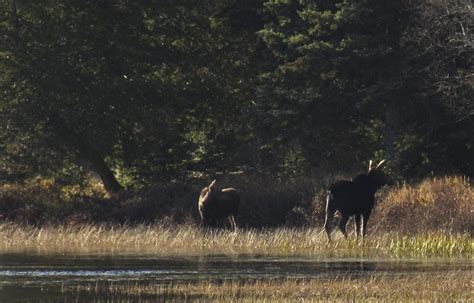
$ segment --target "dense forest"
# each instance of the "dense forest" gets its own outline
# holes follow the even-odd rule
[[[323,0],[234,0],[212,1],[45,0],[41,1],[0,0],[0,182],[20,182],[37,177],[54,179],[66,184],[78,184],[92,177],[100,180],[109,194],[159,183],[168,184],[218,172],[271,175],[275,177],[335,173],[351,173],[364,167],[369,159],[387,159],[392,174],[411,179],[432,175],[457,174],[474,177],[474,10],[470,0],[331,1]]]

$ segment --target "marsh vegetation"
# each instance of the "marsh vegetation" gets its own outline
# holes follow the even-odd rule
[[[436,232],[413,235],[404,235],[396,232],[388,233],[378,232],[362,242],[354,239],[347,241],[341,235],[332,243],[328,243],[320,228],[311,228],[243,229],[237,231],[221,230],[206,231],[196,226],[170,226],[150,225],[124,226],[118,227],[102,225],[60,226],[36,227],[11,224],[0,224],[0,251],[11,252],[28,250],[46,252],[68,251],[97,252],[111,253],[118,252],[170,253],[182,252],[195,253],[240,253],[290,255],[326,255],[330,254],[350,256],[379,255],[403,257],[469,257],[472,253],[472,237],[468,234],[451,234],[447,232]]]
[[[380,301],[433,300],[473,300],[470,285],[472,278],[472,213],[473,189],[469,179],[458,177],[435,178],[429,179],[411,186],[405,184],[382,190],[370,225],[368,237],[358,241],[353,233],[349,233],[349,240],[345,240],[340,232],[334,233],[333,242],[328,242],[323,229],[324,210],[317,187],[312,187],[306,183],[295,183],[270,189],[261,188],[248,191],[239,217],[241,226],[235,231],[226,225],[216,228],[204,229],[199,224],[199,217],[190,215],[180,223],[173,217],[157,215],[150,223],[120,223],[109,219],[101,222],[66,220],[62,222],[33,224],[20,220],[0,223],[0,300],[42,297],[49,300],[144,302],[163,300],[174,302],[215,302],[230,301],[253,302],[290,302],[295,300],[314,301],[326,300],[341,301],[375,300]],[[151,202],[169,202],[174,196],[176,207],[172,212],[185,211],[185,205],[197,205],[197,197],[190,192],[154,191],[139,199],[131,198],[136,204],[131,208],[129,202],[118,202],[113,207],[100,210],[140,209],[149,211],[161,209]],[[284,214],[274,227],[252,226],[252,222],[265,219],[280,213]],[[291,195],[292,184],[304,189],[299,196]],[[3,187],[3,194],[12,199],[15,188]],[[296,197],[304,200],[290,207],[290,201]],[[55,204],[58,212],[64,211],[65,204]],[[44,197],[29,194],[29,197],[45,201]],[[38,209],[50,204],[33,204]]]
[[[409,300],[468,300],[473,298],[469,287],[472,277],[472,265],[470,259],[454,258],[402,259],[368,256],[349,257],[337,256],[287,256],[240,254],[197,255],[148,253],[134,254],[129,252],[105,253],[91,253],[31,252],[1,254],[0,279],[1,286],[0,301],[46,299],[50,302],[78,301],[113,302],[150,302],[163,301],[180,302],[197,301],[290,302],[296,300],[314,301],[321,300],[351,301],[366,300],[404,301]]]
[[[309,302],[332,301],[343,302],[366,301],[386,302],[401,301],[441,301],[445,302],[468,301],[474,299],[472,292],[472,273],[452,271],[440,273],[421,273],[414,275],[370,275],[362,277],[344,276],[325,278],[303,279],[279,279],[234,281],[183,283],[173,283],[162,285],[153,284],[141,285],[134,283],[123,285],[110,285],[103,288],[95,284],[68,288],[64,292],[78,296],[89,294],[94,294],[108,298],[119,298],[140,299],[146,302],[155,298],[168,302],[291,302],[300,301]]]

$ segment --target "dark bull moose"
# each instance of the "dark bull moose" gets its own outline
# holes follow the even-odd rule
[[[367,224],[375,202],[375,194],[378,189],[392,182],[389,179],[380,169],[385,162],[385,160],[380,161],[376,166],[372,166],[372,159],[369,163],[368,173],[360,174],[355,177],[352,181],[344,180],[337,181],[329,187],[326,204],[326,215],[324,228],[327,234],[328,240],[331,241],[331,235],[334,212],[339,211],[342,216],[338,226],[345,238],[347,238],[346,227],[349,217],[355,216],[355,231],[357,238],[359,238],[361,218],[363,216],[362,229],[362,234],[365,238],[367,231]]]
[[[233,188],[227,188],[220,190],[216,190],[215,187],[216,180],[213,180],[210,185],[202,189],[199,198],[198,207],[201,219],[201,224],[209,226],[215,226],[217,219],[228,217],[229,220],[234,230],[236,229],[236,225],[235,218],[238,214],[240,199],[240,192]]]

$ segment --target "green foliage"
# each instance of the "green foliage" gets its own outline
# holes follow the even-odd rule
[[[386,20],[378,16],[382,9],[365,3],[348,1],[328,3],[321,1],[306,1],[270,2],[265,3],[269,15],[273,17],[259,33],[265,43],[272,53],[273,63],[262,76],[260,105],[264,114],[270,115],[271,124],[281,126],[277,131],[283,141],[298,145],[307,160],[315,167],[327,164],[336,169],[352,167],[366,159],[380,147],[380,141],[368,136],[374,125],[380,124],[383,105],[375,94],[380,94],[379,81],[389,81],[382,76],[378,78],[377,71],[383,66],[373,66],[375,61],[383,61],[387,55],[379,47],[389,47],[373,29],[385,25]],[[370,87],[374,92],[370,95],[366,94]],[[347,146],[353,147],[348,151]]]
[[[71,4],[58,0],[39,3],[18,2],[15,17],[5,1],[2,5],[2,20],[1,63],[5,71],[2,75],[2,95],[1,112],[5,122],[1,131],[5,138],[3,153],[5,163],[15,156],[31,166],[42,166],[37,169],[25,168],[29,174],[56,175],[58,169],[78,163],[94,168],[98,162],[103,161],[123,176],[121,181],[128,185],[142,185],[162,179],[182,177],[193,162],[192,154],[198,154],[203,163],[194,169],[201,169],[210,162],[223,160],[222,146],[229,148],[237,145],[241,99],[248,94],[242,74],[250,58],[237,48],[247,33],[240,33],[235,38],[225,16],[217,15],[226,8],[224,4],[199,7],[190,4],[164,5],[144,5],[114,1],[89,1]],[[28,155],[27,150],[35,150],[40,156]],[[99,155],[102,160],[93,158],[90,154]]]
[[[198,174],[242,170],[270,173],[282,176],[306,174],[315,171],[348,172],[361,169],[369,158],[389,157],[394,173],[417,177],[432,173],[460,173],[473,176],[472,67],[472,13],[468,1],[334,1],[317,0],[223,1],[204,1],[197,6],[190,2],[126,2],[115,0],[69,2],[62,0],[31,1],[1,0],[0,5],[0,169],[0,178],[9,182],[30,179],[36,176],[53,177],[64,183],[79,184],[92,176],[100,178],[108,192],[115,193],[124,187],[138,189],[158,182],[185,181]]]

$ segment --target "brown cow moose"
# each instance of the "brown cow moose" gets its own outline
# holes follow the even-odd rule
[[[236,225],[235,219],[238,214],[240,201],[240,192],[234,188],[226,188],[218,191],[215,187],[216,180],[213,180],[210,185],[202,189],[199,198],[198,207],[201,219],[201,224],[209,226],[215,226],[217,219],[227,217],[235,231]]]
[[[368,173],[360,174],[355,177],[352,181],[346,180],[340,180],[330,186],[328,192],[326,202],[326,215],[324,227],[329,241],[331,241],[331,235],[333,217],[335,212],[339,211],[342,216],[338,226],[345,238],[347,238],[346,227],[349,217],[355,216],[356,235],[359,239],[361,217],[363,217],[362,234],[365,238],[367,231],[367,224],[375,202],[375,194],[378,189],[387,184],[391,184],[391,180],[381,171],[381,167],[385,162],[385,160],[380,161],[376,166],[372,166],[372,161],[370,159]]]

